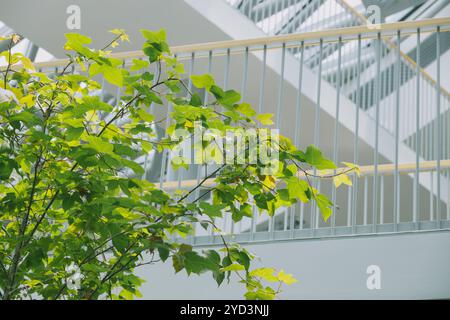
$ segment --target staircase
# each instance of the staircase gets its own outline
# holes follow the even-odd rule
[[[401,30],[400,40],[396,32],[381,32],[378,40],[376,29],[369,33],[363,32],[360,40],[347,35],[344,28],[341,37],[331,36],[325,30],[314,33],[314,28],[335,27],[339,22],[348,27],[359,25],[365,26],[365,18],[355,10],[342,1],[241,1],[229,3],[245,18],[241,21],[232,14],[222,20],[226,10],[217,3],[207,5],[195,0],[186,0],[189,4],[235,39],[248,38],[250,33],[255,37],[261,37],[248,23],[252,24],[263,34],[281,36],[277,47],[265,50],[253,45],[246,48],[243,40],[241,52],[242,56],[252,47],[253,55],[281,78],[279,84],[271,87],[276,108],[271,109],[280,119],[276,124],[295,141],[298,130],[302,132],[303,142],[319,144],[336,162],[353,159],[360,164],[372,164],[376,167],[382,163],[417,163],[427,160],[435,160],[439,151],[441,160],[449,158],[449,142],[447,138],[440,140],[449,131],[445,114],[448,109],[448,93],[441,87],[407,55],[396,46],[407,38],[416,38],[416,28]],[[281,212],[273,219],[242,222],[235,226],[229,221],[224,221],[224,231],[233,233],[238,241],[253,241],[247,231],[267,231],[269,235],[261,233],[262,239],[274,239],[311,237],[311,228],[325,229],[336,225],[349,226],[353,212],[365,217],[359,222],[363,225],[391,221],[397,223],[411,212],[426,211],[426,216],[421,216],[419,220],[433,220],[442,215],[435,212],[440,205],[440,212],[448,201],[449,173],[445,170],[422,173],[412,171],[401,177],[393,171],[393,180],[388,176],[371,177],[354,185],[359,198],[364,198],[363,203],[358,203],[350,191],[338,195],[332,187],[322,186],[340,206],[340,212],[335,221],[325,224],[319,221],[312,208],[298,208]],[[285,116],[280,109],[287,108],[292,118],[296,104],[279,92],[291,86],[295,87],[316,106],[316,111],[306,116],[309,121],[294,130],[286,122]],[[319,135],[324,126],[323,115],[316,115],[323,111],[335,119],[334,127],[344,127],[352,132],[356,148],[365,144],[372,149],[355,150],[353,156],[348,149],[349,141],[336,135],[339,131],[330,129],[326,140]],[[421,28],[422,39],[435,35],[436,28]],[[303,87],[298,88],[298,68],[303,71]],[[309,229],[302,235],[292,235],[297,227]],[[436,117],[437,91],[440,99],[440,117]],[[306,40],[296,42],[292,39],[302,39],[300,31],[313,31],[305,34]],[[303,17],[300,8],[308,8],[310,13]],[[197,239],[200,243],[209,243],[211,238]],[[414,201],[404,201],[414,192]],[[305,131],[305,126],[315,133],[311,136]],[[416,197],[421,197],[421,205],[416,204]],[[418,84],[422,96],[416,96]],[[429,201],[422,199],[425,194],[429,194]],[[291,37],[281,32],[294,32]],[[319,90],[317,76],[322,79]],[[236,25],[226,24],[232,19]],[[440,136],[437,132],[438,122],[439,118]],[[440,32],[440,43],[445,32]],[[326,235],[334,232],[326,229]],[[321,236],[313,230],[313,236]],[[333,140],[332,147],[326,144]]]

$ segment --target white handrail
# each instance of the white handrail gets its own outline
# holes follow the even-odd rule
[[[411,30],[419,28],[425,28],[448,25],[450,28],[450,17],[427,19],[419,21],[412,21],[389,23],[381,24],[378,29],[368,26],[360,26],[325,30],[302,33],[289,34],[238,40],[230,40],[177,46],[171,47],[172,53],[180,53],[239,48],[245,47],[270,45],[290,42],[294,42],[319,39],[372,34],[375,35],[381,32],[391,32],[401,30]],[[126,52],[113,53],[109,56],[116,58],[121,59],[141,58],[145,56],[142,51],[130,51]],[[68,63],[68,59],[59,59],[50,61],[38,63],[34,64],[36,68],[46,68],[63,66]]]
[[[416,162],[411,163],[403,163],[398,165],[398,169],[394,164],[382,164],[377,166],[377,174],[386,176],[387,175],[393,175],[397,169],[399,173],[407,174],[416,172]],[[170,181],[163,183],[162,189],[167,191],[179,189],[188,189],[196,187],[198,185],[198,181],[194,179],[190,180],[185,180],[181,181],[181,185],[178,181]],[[429,172],[437,170],[437,161],[433,160],[434,161],[427,161],[419,162],[418,167],[420,172]],[[374,174],[375,170],[375,166],[371,165],[359,167],[360,176],[370,176]],[[450,169],[450,159],[440,160],[440,170]],[[202,186],[211,187],[215,185],[215,179],[213,178],[205,180]],[[336,169],[337,172],[343,172],[350,169],[347,167]],[[300,173],[298,177],[305,177],[305,173]],[[328,173],[323,175],[325,176],[329,174]],[[355,171],[351,172],[355,174]]]

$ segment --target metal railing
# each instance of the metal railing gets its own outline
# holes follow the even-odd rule
[[[315,204],[299,205],[293,208],[281,210],[273,218],[258,215],[235,224],[229,216],[220,222],[226,234],[232,234],[236,241],[251,241],[346,235],[366,233],[393,232],[449,228],[449,176],[450,142],[450,119],[442,112],[450,107],[441,97],[447,92],[440,87],[440,76],[443,67],[437,54],[437,80],[426,78],[418,66],[409,80],[413,85],[404,86],[401,79],[403,61],[398,49],[388,59],[393,65],[391,81],[393,131],[383,125],[383,61],[389,57],[382,54],[382,41],[396,37],[436,34],[438,47],[441,35],[450,29],[450,17],[420,21],[385,24],[378,29],[361,26],[243,40],[235,40],[173,47],[172,52],[185,64],[186,78],[191,74],[211,73],[219,85],[241,91],[242,99],[252,104],[258,112],[275,113],[275,126],[300,148],[314,143],[337,163],[347,161],[367,167],[361,177],[352,176],[353,187],[336,190],[330,181],[313,180],[315,187],[330,195],[335,204],[332,217],[328,222],[321,221]],[[168,151],[158,157],[154,154],[140,160],[146,168],[145,177],[168,190],[189,188],[189,184],[201,181],[214,167],[193,165],[187,170],[172,171],[169,164],[172,156]],[[375,45],[375,66],[372,70],[373,86],[364,88],[364,63],[363,46],[367,40]],[[334,83],[324,76],[324,66],[331,61],[331,56],[325,57],[324,49],[328,44],[340,44],[333,57],[337,71]],[[218,239],[208,230],[197,229],[197,235],[188,241],[199,244],[217,243]],[[348,44],[357,47],[352,73],[346,73],[343,52]],[[111,90],[100,78],[104,89],[101,94],[104,100],[114,104],[119,98],[120,90]],[[36,65],[43,72],[55,72],[68,62],[61,60]],[[132,59],[145,58],[141,52],[114,53],[127,67]],[[318,68],[312,68],[305,63],[307,49],[319,52]],[[347,76],[355,80],[355,96],[350,99],[345,93],[344,80]],[[422,120],[429,112],[435,115],[433,127],[424,126]],[[401,135],[401,124],[411,127],[413,131],[406,138]],[[361,108],[371,89],[372,108]],[[170,104],[159,118],[168,118],[166,126],[170,125]],[[428,91],[424,91],[425,81],[433,84]],[[161,108],[155,108],[155,113],[162,113]],[[73,72],[82,72],[74,68]]]
[[[346,42],[339,40],[319,46],[305,47],[302,58],[305,64],[315,72],[321,72],[324,78],[348,98],[375,117],[377,99],[375,89],[379,87],[380,104],[379,117],[380,125],[392,134],[396,134],[397,126],[395,122],[396,104],[396,80],[400,83],[400,94],[411,101],[402,103],[403,112],[407,117],[401,118],[398,127],[400,139],[425,159],[430,160],[434,157],[433,149],[420,144],[430,140],[430,136],[437,128],[437,110],[424,111],[420,116],[420,128],[419,137],[414,134],[417,128],[412,118],[415,111],[415,99],[421,99],[421,104],[433,104],[436,98],[436,82],[421,66],[421,43],[434,37],[436,53],[445,41],[450,42],[450,34],[443,34],[438,29],[439,37],[434,33],[421,33],[419,29],[414,32],[399,32],[390,36],[382,37],[380,42],[375,39],[363,39],[360,43],[356,41]],[[297,33],[335,28],[370,25],[367,19],[361,12],[364,7],[356,9],[343,0],[224,0],[252,21],[268,35]],[[441,88],[441,112],[446,120],[450,115],[450,96],[446,88]],[[377,55],[381,56],[380,81],[376,84],[377,66]],[[421,87],[421,97],[412,96],[407,93],[416,91],[417,86]],[[402,52],[402,42],[405,49],[409,48],[409,55]],[[407,42],[415,44],[412,49],[407,46]],[[298,50],[290,50],[297,57]]]
[[[362,235],[384,233],[393,233],[450,229],[450,206],[446,204],[444,216],[439,216],[436,210],[437,199],[433,189],[421,191],[419,209],[415,211],[414,204],[406,189],[403,196],[409,200],[401,202],[401,212],[394,209],[393,182],[395,174],[399,174],[402,185],[407,186],[416,169],[415,163],[405,163],[396,168],[394,164],[380,165],[377,171],[380,187],[379,207],[378,212],[373,211],[371,204],[373,200],[373,183],[375,171],[375,166],[367,166],[361,167],[361,174],[352,176],[353,183],[360,187],[347,187],[340,191],[343,201],[335,211],[334,218],[327,222],[321,221],[313,205],[300,203],[290,208],[281,209],[272,217],[261,215],[255,210],[252,218],[245,217],[237,223],[233,223],[230,218],[217,218],[213,223],[221,230],[220,234],[210,226],[206,229],[197,228],[196,236],[183,240],[195,245],[203,245],[220,244],[224,239],[242,243],[261,241],[287,240]],[[436,177],[436,161],[420,162],[419,169],[420,175],[427,176],[431,179]],[[321,188],[331,190],[333,186],[331,181],[321,180]],[[450,168],[450,160],[443,160],[441,164],[441,170],[448,172]],[[182,187],[190,188],[197,181],[185,181]],[[206,182],[206,187],[214,187],[214,179]],[[165,186],[169,190],[175,186],[168,182]],[[445,196],[450,199],[450,193]]]

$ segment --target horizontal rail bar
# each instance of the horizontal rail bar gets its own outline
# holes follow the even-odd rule
[[[222,49],[228,49],[255,46],[269,45],[279,43],[310,40],[333,37],[355,36],[362,34],[376,34],[380,32],[388,32],[409,29],[413,29],[430,27],[446,25],[450,25],[450,17],[427,19],[417,21],[411,21],[381,24],[379,29],[367,26],[361,26],[332,29],[302,33],[277,35],[278,36],[272,36],[238,40],[229,40],[177,46],[171,47],[172,53],[180,53],[200,51],[206,51]],[[113,53],[109,56],[121,59],[140,58],[145,55],[140,51],[129,51],[127,52]],[[63,66],[68,63],[68,59],[59,59],[50,61],[38,63],[34,64],[36,68],[42,68]]]
[[[342,38],[342,42],[350,41],[345,37],[363,35],[362,40],[370,38],[368,35],[377,36],[378,33],[410,30],[413,34],[419,28],[429,28],[447,25],[450,27],[450,17],[427,19],[416,21],[410,21],[380,24],[378,28],[369,25],[323,30],[303,33],[287,34],[247,39],[210,42],[170,47],[173,54],[197,52],[209,52],[213,50],[235,49],[244,47],[247,48],[254,46],[264,46],[272,50],[272,46],[284,44],[288,48],[292,46],[291,43],[302,41],[325,40],[329,38],[327,42],[337,42],[336,36]],[[36,63],[35,66],[38,69],[62,67],[67,65],[69,59],[57,59],[51,61]],[[124,52],[113,53],[109,56],[119,59],[124,59],[141,58],[145,57],[142,51],[130,51]],[[420,68],[421,72],[426,79],[434,85],[437,83],[424,69]],[[401,51],[402,58],[414,66],[416,66],[415,61]],[[392,50],[397,45],[388,40],[386,42]],[[441,92],[450,98],[450,93],[442,87]],[[450,31],[450,28],[441,28],[441,32],[445,32]],[[421,30],[423,34],[434,30]],[[403,32],[403,35],[408,35],[410,32]],[[305,46],[314,44],[305,43]],[[255,51],[251,47],[249,51]],[[0,67],[3,71],[6,67]],[[382,38],[391,36],[382,36]]]
[[[348,36],[356,36],[362,34],[376,34],[380,32],[395,32],[399,30],[408,30],[446,25],[450,25],[450,17],[446,17],[444,18],[425,19],[418,21],[411,21],[390,23],[380,24],[379,28],[364,26],[349,27],[300,33],[286,34],[248,39],[219,41],[200,44],[186,45],[174,47],[173,50],[177,50],[177,52],[204,51],[214,49],[223,49],[241,47],[268,45],[278,43],[293,42],[328,38],[332,38]]]
[[[178,181],[169,181],[162,184],[162,189],[169,190],[193,188],[197,186],[198,182],[195,178],[191,180],[185,180],[181,182],[181,186],[179,186]],[[396,169],[395,164],[382,164],[377,166],[377,173],[380,175],[391,175],[395,173]],[[419,163],[419,171],[425,172],[436,171],[437,169],[437,161],[424,161]],[[407,174],[415,172],[416,168],[416,163],[414,162],[412,163],[404,163],[398,165],[398,172],[400,173]],[[361,176],[369,176],[374,174],[375,170],[375,166],[371,165],[366,166],[360,166],[359,168]],[[450,159],[445,160],[440,160],[440,169],[450,169]],[[215,183],[214,178],[209,178],[201,185],[207,187],[212,187]],[[343,168],[336,169],[337,172],[342,172],[350,169],[345,167]],[[302,172],[298,177],[303,177],[306,175]]]
[[[332,228],[328,227],[322,227],[318,229],[294,229],[292,234],[292,230],[276,230],[273,235],[266,231],[261,231],[252,233],[248,232],[236,234],[232,234],[228,233],[220,235],[198,235],[194,236],[195,240],[195,247],[200,248],[214,247],[222,244],[223,239],[226,241],[232,241],[241,245],[245,244],[282,242],[295,240],[330,239],[379,236],[380,234],[387,235],[404,235],[412,233],[416,233],[419,231],[424,233],[441,232],[443,230],[450,231],[450,221],[442,221],[442,228],[436,229],[434,221],[421,221],[416,223],[410,222],[402,222],[398,224],[398,230],[395,230],[393,223],[389,223],[377,224],[377,233],[372,233],[372,226],[362,225],[357,225],[354,231],[352,227],[342,226],[335,227],[334,233]],[[180,238],[179,242],[188,242],[184,239]]]

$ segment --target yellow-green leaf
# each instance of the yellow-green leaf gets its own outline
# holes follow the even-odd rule
[[[132,66],[130,68],[131,71],[134,71],[142,69],[149,67],[150,64],[149,61],[145,60],[133,59],[132,62]]]
[[[146,122],[150,123],[153,122],[154,118],[154,116],[153,115],[148,113],[143,109],[139,109],[138,112],[139,117]]]
[[[333,178],[333,181],[336,188],[337,188],[342,184],[349,185],[347,186],[352,186],[352,182],[350,178],[345,174],[341,173],[343,174],[339,174]]]
[[[267,281],[272,282],[277,282],[279,281],[278,277],[277,277],[274,275],[275,271],[273,268],[269,268],[263,267],[265,268],[260,268],[252,270],[250,273],[251,276],[255,276]]]
[[[290,285],[298,281],[298,280],[295,279],[292,274],[286,274],[282,268],[277,275],[278,279],[282,282],[288,285]]]
[[[244,115],[248,117],[251,117],[255,115],[256,113],[248,103],[242,103],[238,105],[236,109],[238,111]]]
[[[267,114],[262,113],[257,115],[256,118],[261,124],[266,125],[273,125],[273,119],[272,121],[273,114],[265,113]]]
[[[227,271],[240,271],[245,270],[245,267],[243,265],[236,263],[234,263],[230,265],[220,269],[220,271],[226,272]]]
[[[195,87],[200,88],[204,88],[208,91],[210,90],[211,86],[215,84],[213,77],[209,74],[204,74],[202,75],[192,75],[191,77],[192,83]]]
[[[104,65],[106,66],[102,66],[103,72],[103,73],[105,80],[114,85],[121,87],[123,86],[123,79],[122,70],[111,67]]]
[[[355,171],[358,176],[360,176],[360,167],[358,165],[348,162],[342,162],[342,164],[343,164],[347,167],[351,169],[353,170],[351,171]]]

